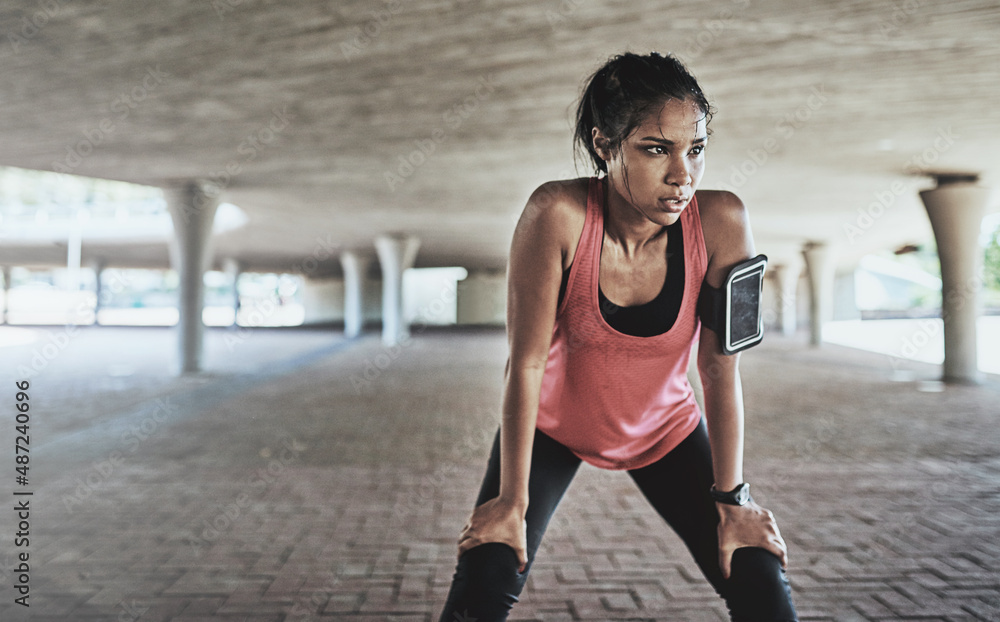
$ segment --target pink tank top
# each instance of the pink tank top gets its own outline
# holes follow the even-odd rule
[[[680,311],[671,329],[660,335],[641,337],[620,333],[606,324],[598,305],[599,262],[603,239],[603,210],[605,178],[590,179],[585,223],[570,271],[565,294],[557,312],[551,345],[541,388],[536,428],[568,447],[577,456],[596,467],[615,470],[636,469],[653,463],[673,449],[697,427],[701,414],[686,375],[692,348],[699,334],[700,322],[696,316],[696,303],[706,271],[707,259],[697,202],[694,197],[681,214],[684,249],[685,282]]]

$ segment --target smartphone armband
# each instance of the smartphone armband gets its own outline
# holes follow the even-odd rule
[[[731,270],[721,288],[715,288],[703,282],[697,305],[697,311],[703,326],[713,330],[719,337],[724,354],[730,355],[758,344],[763,339],[763,329],[761,307],[761,296],[764,273],[768,258],[761,254],[755,257],[736,264]]]

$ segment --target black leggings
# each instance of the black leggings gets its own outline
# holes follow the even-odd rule
[[[724,579],[718,564],[718,511],[708,492],[714,480],[706,425],[703,418],[698,427],[674,449],[657,462],[641,468],[627,471],[649,502],[683,540],[703,573],[718,593],[724,598],[734,622],[797,621],[786,574],[776,556],[761,547],[738,548],[733,554],[730,580]],[[488,542],[467,550],[459,559],[440,622],[476,619],[480,622],[504,621],[519,597],[550,519],[582,462],[567,447],[537,429],[534,437],[529,478],[529,503],[526,514],[527,565],[523,573],[517,572],[518,562],[513,548],[504,543]],[[486,473],[476,502],[477,506],[499,495],[500,461],[500,432],[498,428],[489,458]]]

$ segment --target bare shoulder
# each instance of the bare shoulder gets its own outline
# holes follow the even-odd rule
[[[721,282],[724,271],[732,265],[755,255],[754,243],[750,225],[748,209],[742,200],[733,192],[722,190],[698,190],[696,194],[707,254],[709,261],[707,278],[710,284],[717,285]]]
[[[547,218],[558,219],[571,219],[577,216],[581,217],[585,216],[589,184],[589,178],[578,178],[569,180],[556,180],[543,183],[534,191],[528,200],[526,211],[530,209],[540,215],[544,214]]]
[[[531,237],[542,236],[552,243],[557,243],[563,253],[564,267],[571,263],[577,243],[584,226],[589,188],[589,178],[578,178],[569,180],[556,180],[543,183],[530,196],[517,226],[521,233]]]
[[[726,222],[741,221],[745,220],[747,210],[745,204],[735,193],[725,190],[698,190],[696,194],[698,201],[698,206],[702,221],[709,222],[714,226],[725,226]]]

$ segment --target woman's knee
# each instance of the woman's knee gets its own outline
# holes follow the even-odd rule
[[[733,552],[730,577],[726,582],[726,599],[735,622],[747,620],[783,622],[797,620],[796,615],[791,599],[790,585],[779,558],[768,550],[758,547],[742,547]]]
[[[743,584],[760,585],[772,582],[774,578],[784,580],[784,571],[779,558],[768,550],[760,547],[742,547],[735,550],[732,555],[730,581],[736,581]]]
[[[459,560],[459,566],[464,565],[471,576],[493,585],[523,582],[524,577],[527,573],[518,572],[519,563],[514,548],[504,542],[487,542],[471,548],[464,552]]]
[[[481,620],[494,619],[503,619],[517,601],[525,583],[530,562],[524,573],[518,572],[518,560],[513,548],[506,543],[488,542],[467,550],[459,557],[447,608]]]

